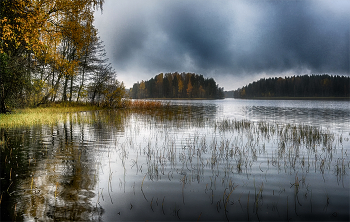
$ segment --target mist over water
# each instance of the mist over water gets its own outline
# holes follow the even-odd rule
[[[20,129],[1,129],[1,136],[6,142],[1,145],[1,220],[85,220],[97,221],[142,220],[201,221],[294,220],[298,221],[311,220],[338,221],[349,221],[349,180],[350,116],[349,101],[263,101],[224,99],[226,100],[171,101],[169,108],[142,112],[132,112],[124,110],[116,110],[68,114],[63,122],[48,126],[44,125]]]

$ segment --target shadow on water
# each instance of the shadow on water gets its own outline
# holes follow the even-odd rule
[[[129,110],[87,112],[72,114],[68,114],[63,121],[57,124],[0,130],[1,162],[1,221],[23,220],[104,221],[129,220],[205,220],[209,221],[322,220],[349,220],[349,175],[350,163],[348,155],[350,144],[348,135],[339,134],[325,128],[301,123],[297,124],[217,118],[217,106],[194,105],[175,105],[153,110]]]

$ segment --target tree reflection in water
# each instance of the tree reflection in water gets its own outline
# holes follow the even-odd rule
[[[96,145],[95,141],[107,141],[106,135],[100,130],[93,130],[100,126],[109,127],[116,131],[122,131],[125,114],[105,113],[101,117],[97,111],[87,113],[67,114],[61,123],[49,126],[35,126],[23,129],[1,129],[1,135],[3,143],[1,148],[1,217],[2,221],[11,220],[42,220],[85,221],[90,220],[95,221],[100,219],[104,211],[101,207],[91,202],[92,198],[96,195],[95,191],[98,174],[95,149],[104,144]]]

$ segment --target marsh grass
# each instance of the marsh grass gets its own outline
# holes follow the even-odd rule
[[[149,110],[163,108],[169,106],[169,103],[165,103],[160,101],[146,100],[126,100],[124,104],[125,104],[125,108],[131,109],[134,110],[146,109]]]
[[[234,206],[234,199],[242,206],[238,193],[233,191],[239,185],[238,190],[248,193],[248,199],[241,200],[247,204],[248,219],[255,215],[257,219],[266,217],[265,211],[269,210],[279,216],[276,202],[274,208],[270,209],[264,200],[282,201],[287,204],[288,214],[294,210],[295,215],[286,215],[288,219],[298,217],[302,206],[310,205],[311,198],[310,194],[311,190],[309,183],[314,183],[305,177],[310,173],[323,177],[323,181],[328,183],[332,174],[337,177],[337,182],[341,183],[349,168],[349,162],[342,150],[337,149],[336,145],[343,147],[344,138],[333,133],[325,128],[303,124],[290,124],[262,122],[255,122],[247,120],[232,120],[226,119],[213,121],[205,120],[204,126],[211,129],[209,137],[208,131],[196,132],[189,137],[179,142],[175,137],[167,136],[168,119],[164,118],[164,124],[158,125],[157,133],[149,135],[156,141],[162,141],[162,144],[149,142],[143,145],[136,145],[132,147],[140,147],[145,146],[144,153],[147,157],[146,164],[150,175],[149,180],[159,180],[163,174],[168,178],[177,178],[180,182],[183,205],[188,204],[186,193],[194,181],[200,183],[206,180],[203,171],[210,171],[213,176],[205,184],[205,191],[212,203],[216,204],[216,211],[225,215],[228,220],[238,211]],[[269,181],[271,171],[281,175],[285,174],[289,176],[291,186],[283,189],[275,197],[275,190],[272,196],[267,193],[273,183]],[[251,183],[254,178],[254,188],[247,188],[250,182],[233,185],[233,178],[242,177],[244,174]],[[219,190],[216,179],[221,177],[223,182],[223,194],[221,199],[215,199]],[[145,122],[152,122],[153,116],[147,116]],[[174,156],[178,160],[178,164],[171,163]],[[290,199],[285,202],[289,195],[294,195],[294,199]],[[337,159],[333,156],[342,151]],[[259,181],[255,186],[255,176]],[[303,173],[302,177],[298,177],[298,173]],[[300,199],[301,194],[305,199]],[[142,188],[145,177],[141,184]],[[155,169],[166,169],[161,171]],[[266,180],[261,180],[264,176]]]

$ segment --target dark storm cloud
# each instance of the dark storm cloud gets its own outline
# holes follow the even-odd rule
[[[169,37],[171,42],[176,43],[175,46],[180,46],[181,50],[177,53],[187,53],[194,61],[197,66],[205,69],[217,66],[229,66],[231,52],[227,49],[230,44],[231,34],[224,16],[220,17],[218,13],[221,6],[211,2],[206,3],[206,7],[201,8],[198,4],[193,4],[193,2],[187,2],[187,4],[177,5],[171,5],[172,10],[164,15],[165,19],[161,21],[161,28],[166,32]]]
[[[305,66],[315,72],[337,72],[344,73],[349,72],[349,17],[346,13],[340,16],[333,11],[317,8],[317,2],[307,1],[298,2],[290,1],[285,2],[279,2],[272,4],[269,10],[272,16],[266,20],[266,24],[261,26],[271,30],[269,38],[273,41],[263,41],[261,45],[266,56],[271,55],[275,57],[269,61],[277,61],[276,66],[279,70],[288,69],[292,69],[299,66]]]
[[[102,16],[98,16],[96,25],[106,45],[109,56],[117,71],[121,73],[148,73],[150,78],[159,72],[188,71],[211,75],[239,76],[256,75],[260,73],[275,75],[279,73],[302,74],[306,71],[313,73],[349,74],[349,53],[350,1],[262,1],[258,0],[238,1],[158,1],[107,1]],[[144,79],[141,75],[138,80]]]

